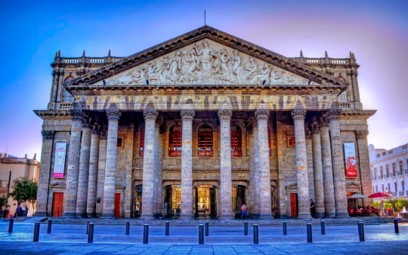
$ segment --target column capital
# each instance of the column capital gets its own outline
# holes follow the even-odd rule
[[[156,120],[158,116],[158,113],[156,109],[152,107],[148,107],[144,109],[143,113],[145,120],[147,119],[151,119]]]
[[[341,116],[341,109],[338,105],[337,103],[333,103],[331,108],[328,113],[329,113],[328,116],[329,121],[333,119],[339,120]]]
[[[306,115],[306,112],[302,105],[299,103],[297,103],[295,107],[292,111],[291,114],[293,119],[296,120],[304,120]]]
[[[270,113],[268,109],[257,109],[255,112],[255,116],[257,120],[262,119],[268,119]]]
[[[314,134],[318,134],[320,133],[320,129],[319,120],[318,122],[317,118],[314,118],[311,123],[310,126],[311,132]]]
[[[365,139],[369,133],[369,131],[367,130],[356,130],[356,133],[357,139]]]
[[[55,132],[54,131],[42,130],[41,133],[44,140],[49,139],[53,139],[55,134]]]
[[[116,105],[117,104],[111,104],[109,108],[106,111],[107,116],[108,120],[119,120],[119,119],[121,115],[121,114]]]
[[[182,120],[189,119],[193,119],[195,115],[195,114],[194,110],[190,109],[184,109],[180,111],[181,118]]]
[[[100,132],[99,127],[97,123],[94,123],[92,126],[92,134],[99,134]]]
[[[232,116],[232,110],[230,109],[219,109],[218,111],[218,115],[219,119],[230,120]]]

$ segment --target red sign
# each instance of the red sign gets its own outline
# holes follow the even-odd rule
[[[349,178],[356,178],[358,175],[357,166],[357,162],[354,143],[344,143],[344,152],[346,169],[346,177]]]

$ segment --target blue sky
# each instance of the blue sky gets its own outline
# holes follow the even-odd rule
[[[406,113],[408,85],[405,78],[408,73],[408,1],[361,1],[355,0],[329,1],[189,1],[4,1],[0,10],[0,58],[1,62],[0,103],[0,151],[19,156],[26,154],[31,158],[35,152],[39,157],[41,150],[41,120],[31,111],[35,109],[46,109],[50,94],[52,70],[50,66],[56,51],[61,50],[63,57],[79,57],[85,49],[88,56],[106,56],[110,48],[114,56],[127,56],[204,25],[203,12],[207,9],[207,24],[281,54],[290,57],[298,56],[301,49],[306,57],[323,57],[325,49],[331,57],[348,57],[349,51],[353,51],[360,65],[359,74],[360,92],[365,109],[378,109],[376,115],[369,120],[369,142],[378,147],[389,149],[408,142],[408,117]]]

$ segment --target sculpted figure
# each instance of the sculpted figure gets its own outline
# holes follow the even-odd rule
[[[244,76],[245,80],[251,80],[253,77],[258,68],[254,58],[250,57],[248,63],[246,65],[244,70],[245,72]]]
[[[234,75],[238,75],[240,67],[241,62],[241,58],[238,54],[238,52],[239,51],[235,50],[234,49],[233,54],[231,58],[232,64],[232,71]]]
[[[179,71],[181,66],[181,62],[180,51],[177,51],[174,56],[170,61],[167,68],[169,71],[169,75],[173,77],[170,78],[175,79]]]
[[[229,81],[231,81],[230,76],[230,71],[228,67],[228,62],[230,58],[230,57],[227,56],[227,54],[226,50],[223,50],[219,52],[219,59],[221,63],[221,69],[224,80]]]
[[[280,71],[276,70],[278,69],[272,68],[271,77],[272,79],[277,80],[281,78],[283,73],[283,71],[278,72]]]
[[[199,60],[194,51],[187,51],[185,55],[184,56],[184,60],[188,63],[187,72],[188,74],[192,74],[196,71],[199,71]]]
[[[267,84],[269,84],[269,79],[271,71],[271,67],[269,64],[265,63],[264,63],[261,68],[258,75],[257,75],[253,78],[252,82],[264,85]]]
[[[152,79],[156,80],[160,83],[162,83],[164,82],[164,78],[162,74],[161,73],[163,69],[163,65],[161,66],[156,65],[155,61],[153,61],[148,63],[147,72],[147,77],[148,79]]]
[[[146,79],[145,72],[145,70],[141,66],[136,69],[138,70],[134,70],[129,73],[135,83],[144,83]]]
[[[194,49],[197,55],[200,56],[201,56],[201,61],[202,67],[201,69],[203,73],[203,75],[209,75],[211,71],[212,64],[212,60],[213,52],[211,48],[209,46],[208,42],[205,41],[203,44],[203,48],[202,49],[198,49],[197,45],[194,45]]]

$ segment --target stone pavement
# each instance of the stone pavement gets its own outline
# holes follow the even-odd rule
[[[395,234],[393,224],[381,224],[365,225],[365,242],[360,242],[356,225],[342,225],[326,224],[326,235],[320,235],[320,224],[313,224],[313,243],[307,243],[306,234],[306,227],[302,225],[288,224],[288,235],[284,236],[282,232],[282,227],[276,226],[270,226],[259,224],[259,244],[253,244],[252,224],[250,224],[248,236],[244,236],[242,226],[210,226],[209,236],[205,236],[205,245],[198,245],[198,226],[170,226],[170,236],[164,236],[164,226],[151,226],[149,230],[149,244],[142,244],[143,225],[132,223],[129,236],[125,235],[125,225],[95,225],[94,243],[87,244],[86,225],[53,224],[52,234],[47,234],[47,224],[41,224],[39,243],[32,242],[34,222],[15,222],[13,234],[8,234],[8,221],[0,222],[0,254],[116,254],[164,254],[168,255],[175,254],[349,254],[408,254],[408,223],[400,223],[400,234]]]

